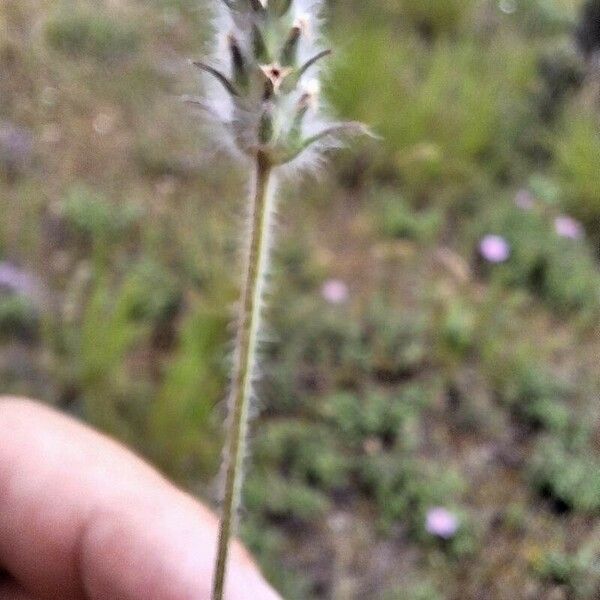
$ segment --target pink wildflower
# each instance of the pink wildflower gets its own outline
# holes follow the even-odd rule
[[[341,280],[331,279],[324,283],[321,289],[321,295],[328,303],[336,305],[345,303],[349,297],[349,292],[347,284]]]
[[[427,512],[425,525],[426,531],[432,535],[445,539],[450,539],[456,534],[459,524],[458,518],[453,513],[442,507],[434,507]]]
[[[511,253],[511,249],[509,244],[503,237],[496,235],[487,235],[480,241],[479,250],[482,257],[489,262],[494,263],[502,263],[508,260]]]
[[[569,216],[560,216],[555,219],[555,228],[556,232],[559,236],[575,240],[581,239],[583,237],[584,231],[581,223]]]

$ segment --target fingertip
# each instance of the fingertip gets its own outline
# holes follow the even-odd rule
[[[16,396],[0,396],[0,416],[11,414],[12,415],[33,410],[42,409],[44,406],[28,398]]]
[[[24,586],[41,598],[80,599],[83,589],[90,600],[139,600],[153,598],[164,600],[209,600],[218,526],[216,517],[204,506],[169,483],[145,462],[113,441],[31,399],[16,397],[0,397],[0,428],[11,433],[0,445],[0,482],[10,482],[11,493],[0,498],[3,502],[0,513],[0,528],[6,533],[0,541],[0,557]],[[237,541],[232,546],[227,585],[227,600],[282,600],[265,581],[249,555]],[[0,600],[31,600],[22,589],[6,583],[0,589]],[[34,546],[38,549],[34,555],[29,549]]]
[[[213,514],[186,494],[172,489],[156,496],[151,503],[137,505],[135,509],[113,514],[98,515],[88,529],[82,548],[81,572],[87,596],[96,600],[140,600],[150,598],[165,600],[210,600],[217,535],[217,520]],[[227,600],[282,600],[265,580],[247,552],[238,542],[234,542],[231,549],[225,596]]]
[[[0,582],[0,600],[36,600],[19,586],[12,582]]]
[[[258,600],[282,600],[280,595],[270,586],[256,568],[248,568],[240,567],[234,563],[230,566],[228,582],[226,586],[227,593],[226,600],[247,600],[251,598]]]

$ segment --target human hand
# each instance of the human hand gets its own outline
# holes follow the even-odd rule
[[[6,571],[6,577],[0,576],[0,600],[209,600],[218,522],[211,512],[186,494],[178,490],[144,462],[119,444],[60,414],[28,400],[0,398],[0,571]],[[237,542],[232,548],[226,595],[227,600],[280,600],[278,595],[265,583],[246,551]]]

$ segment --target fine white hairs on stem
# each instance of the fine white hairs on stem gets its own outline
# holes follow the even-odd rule
[[[320,65],[332,50],[322,45],[319,32],[321,0],[219,0],[215,24],[215,50],[204,59],[193,63],[212,83],[204,97],[186,97],[186,101],[201,109],[202,114],[217,125],[214,129],[228,138],[223,145],[233,147],[253,165],[253,188],[249,198],[249,213],[247,239],[230,396],[224,464],[224,485],[221,520],[212,595],[213,600],[223,600],[230,541],[235,532],[243,478],[243,468],[253,383],[257,373],[257,352],[262,329],[262,314],[270,250],[270,234],[275,211],[273,172],[284,167],[287,172],[305,169],[307,164],[318,164],[318,157],[325,149],[338,145],[341,137],[369,132],[359,123],[331,123],[325,117],[320,102]]]

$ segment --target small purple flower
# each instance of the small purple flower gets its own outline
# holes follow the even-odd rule
[[[569,216],[560,216],[555,219],[555,231],[559,236],[575,240],[581,239],[584,235],[584,231],[581,223]]]
[[[455,514],[442,507],[433,507],[427,513],[426,518],[425,529],[430,534],[443,539],[450,539],[455,535],[459,527],[459,521]]]
[[[503,263],[509,259],[511,252],[510,246],[506,239],[497,235],[487,235],[480,241],[479,250],[482,257],[489,262],[494,263]]]
[[[29,130],[9,122],[0,122],[0,168],[4,168],[8,171],[18,171],[25,168],[30,161],[33,150],[33,136]]]
[[[514,199],[515,205],[523,210],[532,210],[535,206],[535,197],[529,191],[525,189],[520,189],[516,194]]]
[[[37,279],[33,276],[8,262],[0,262],[0,292],[5,291],[13,294],[25,296],[31,298],[36,297],[40,290],[40,285]]]
[[[324,283],[321,289],[321,295],[328,303],[336,305],[345,303],[349,298],[349,292],[347,284],[341,280],[331,279]]]

